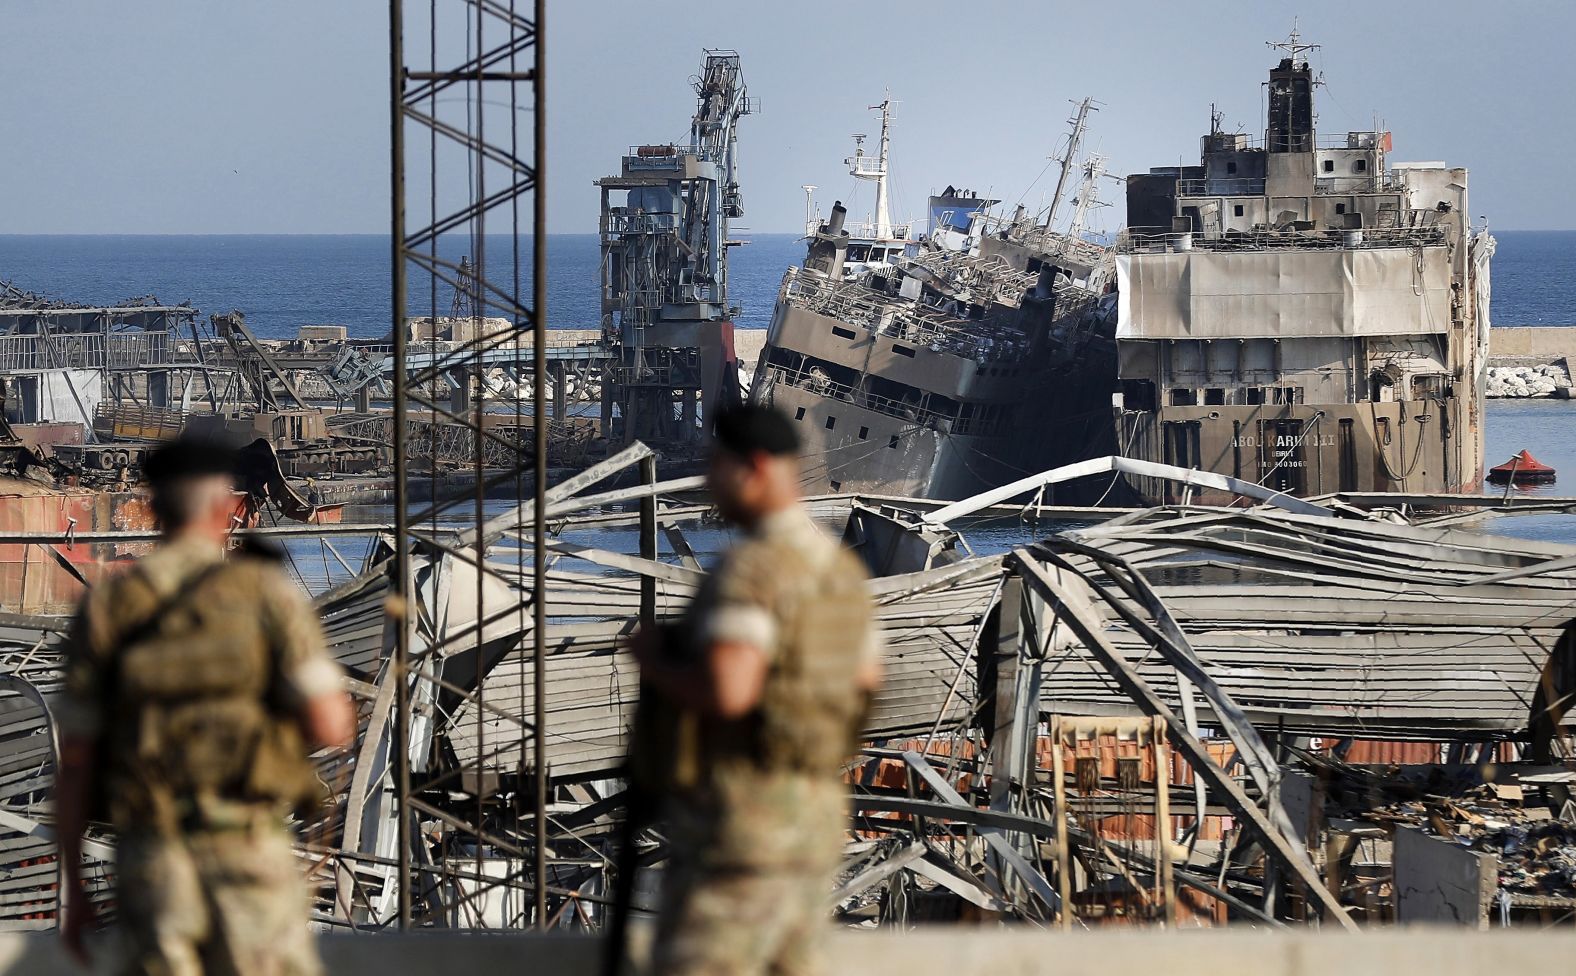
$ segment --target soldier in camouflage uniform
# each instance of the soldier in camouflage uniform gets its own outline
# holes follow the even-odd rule
[[[128,952],[122,973],[167,976],[212,974],[314,976],[322,971],[309,931],[306,890],[285,825],[286,812],[317,800],[319,787],[306,756],[312,747],[346,745],[355,721],[314,611],[272,554],[254,544],[226,554],[236,506],[233,488],[234,453],[215,444],[182,439],[151,455],[144,467],[165,541],[125,572],[93,588],[82,602],[70,636],[64,700],[57,715],[63,738],[55,804],[69,903],[62,933],[70,951],[86,962],[81,937],[93,914],[80,882],[82,829],[89,817],[108,820],[117,829],[117,906]]]
[[[814,524],[798,502],[798,437],[788,418],[768,407],[742,405],[718,414],[708,483],[721,514],[746,532],[701,589],[664,648],[652,637],[637,639],[635,649],[646,685],[674,706],[678,716],[664,811],[672,847],[655,945],[654,970],[664,976],[717,976],[818,973],[817,945],[848,825],[848,792],[840,776],[880,677],[879,644],[862,564]]]

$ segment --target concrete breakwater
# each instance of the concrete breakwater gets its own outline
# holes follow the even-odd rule
[[[1559,363],[1540,364],[1535,366],[1489,366],[1484,395],[1489,398],[1511,398],[1550,397],[1571,398],[1572,380],[1562,359]]]
[[[1490,331],[1490,347],[1485,396],[1491,398],[1570,398],[1572,394],[1571,360],[1576,357],[1576,327],[1496,327]]]

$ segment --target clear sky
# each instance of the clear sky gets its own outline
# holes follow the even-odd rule
[[[1094,118],[1090,139],[1117,174],[1195,159],[1215,101],[1230,127],[1262,131],[1261,83],[1276,55],[1263,42],[1286,35],[1296,15],[1327,83],[1318,95],[1321,132],[1371,127],[1375,116],[1396,133],[1394,160],[1441,160],[1471,168],[1472,211],[1500,229],[1576,228],[1576,181],[1561,178],[1576,149],[1576,88],[1563,73],[1576,27],[1576,4],[1562,0],[1318,0],[1156,0],[848,3],[844,0],[549,0],[549,229],[594,233],[598,196],[591,180],[614,171],[627,145],[682,139],[694,104],[689,82],[706,46],[735,48],[761,112],[742,121],[740,139],[747,231],[795,231],[802,225],[804,183],[815,183],[823,206],[839,195],[859,217],[872,198],[842,171],[853,133],[877,131],[870,106],[888,89],[899,104],[893,140],[894,215],[919,214],[927,191],[952,183],[1037,206],[1053,177],[1040,174],[1066,129],[1071,100],[1090,94],[1105,104]],[[387,6],[379,0],[6,0],[0,4],[0,233],[377,233],[387,229]],[[1109,184],[1103,222],[1108,229],[1121,219],[1121,187]]]

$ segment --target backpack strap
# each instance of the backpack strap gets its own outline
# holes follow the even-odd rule
[[[118,661],[118,651],[128,645],[139,641],[151,635],[165,616],[184,602],[206,582],[224,568],[226,563],[222,559],[207,566],[185,579],[177,589],[167,596],[139,621],[116,636],[116,654],[112,657]]]

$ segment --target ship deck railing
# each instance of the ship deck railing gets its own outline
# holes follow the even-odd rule
[[[1178,179],[1176,194],[1180,197],[1234,197],[1263,196],[1266,191],[1266,179],[1262,177],[1235,177],[1217,178],[1206,177]],[[1398,174],[1388,173],[1375,176],[1319,176],[1314,179],[1314,195],[1360,195],[1399,192],[1406,189],[1405,179]]]
[[[632,170],[650,170],[657,171],[675,169],[679,167],[686,156],[692,156],[702,161],[711,161],[712,152],[704,146],[670,144],[671,145],[644,145],[630,146],[624,160],[626,167]]]
[[[893,244],[914,242],[910,235],[912,223],[892,223],[888,225],[886,234],[878,234],[879,227],[876,221],[850,221],[845,223],[844,228],[852,241],[883,241]],[[813,230],[806,236],[813,236]],[[820,228],[817,222],[816,229]]]
[[[873,334],[896,338],[911,344],[981,362],[993,361],[990,357],[1001,344],[997,340],[1023,338],[1021,331],[1009,336],[1008,330],[991,328],[991,335],[983,335],[981,323],[950,316],[941,310],[910,300],[894,300],[876,296],[860,285],[833,281],[827,278],[798,273],[798,269],[790,269],[780,292],[780,300],[787,304],[833,318],[844,324]]]
[[[857,155],[850,160],[850,175],[867,176],[883,175],[883,171],[879,156]]]
[[[1217,133],[1222,139],[1241,140],[1235,149],[1264,149],[1268,143],[1280,151],[1300,151],[1346,149],[1373,149],[1378,145],[1385,132],[1378,130],[1351,130],[1337,133],[1314,133],[1310,135],[1282,135],[1269,142],[1263,135],[1238,133]],[[1203,139],[1206,151],[1211,137],[1206,135]],[[1231,148],[1222,148],[1216,152],[1230,152]]]
[[[1005,239],[1024,247],[1038,251],[1048,256],[1060,255],[1092,267],[1106,254],[1107,249],[1101,244],[1072,236],[1048,227],[1041,226],[1028,219],[1014,220],[1005,216],[985,215],[981,223],[982,231]]]
[[[675,213],[656,213],[630,212],[620,209],[610,210],[602,215],[600,228],[603,235],[672,234],[676,228],[677,218]]]
[[[989,435],[998,425],[997,421],[981,421],[974,418],[961,418],[954,412],[942,412],[931,409],[923,404],[886,397],[833,381],[828,377],[807,371],[797,371],[770,365],[765,371],[770,384],[808,389],[818,395],[842,401],[878,414],[907,420],[919,427],[964,435]]]
[[[1329,249],[1334,248],[1363,249],[1442,246],[1449,242],[1446,227],[1436,226],[1364,228],[1357,234],[1346,230],[1284,231],[1257,231],[1234,233],[1210,237],[1201,232],[1187,233],[1164,231],[1145,232],[1145,228],[1130,228],[1122,232],[1114,246],[1118,253],[1158,253],[1177,250],[1215,251],[1289,249]]]
[[[985,305],[993,303],[1015,308],[1020,306],[1024,296],[1037,286],[1039,272],[1019,271],[1000,255],[976,256],[937,251],[916,257],[909,264],[924,269],[949,286],[959,291],[967,290],[974,304]]]

